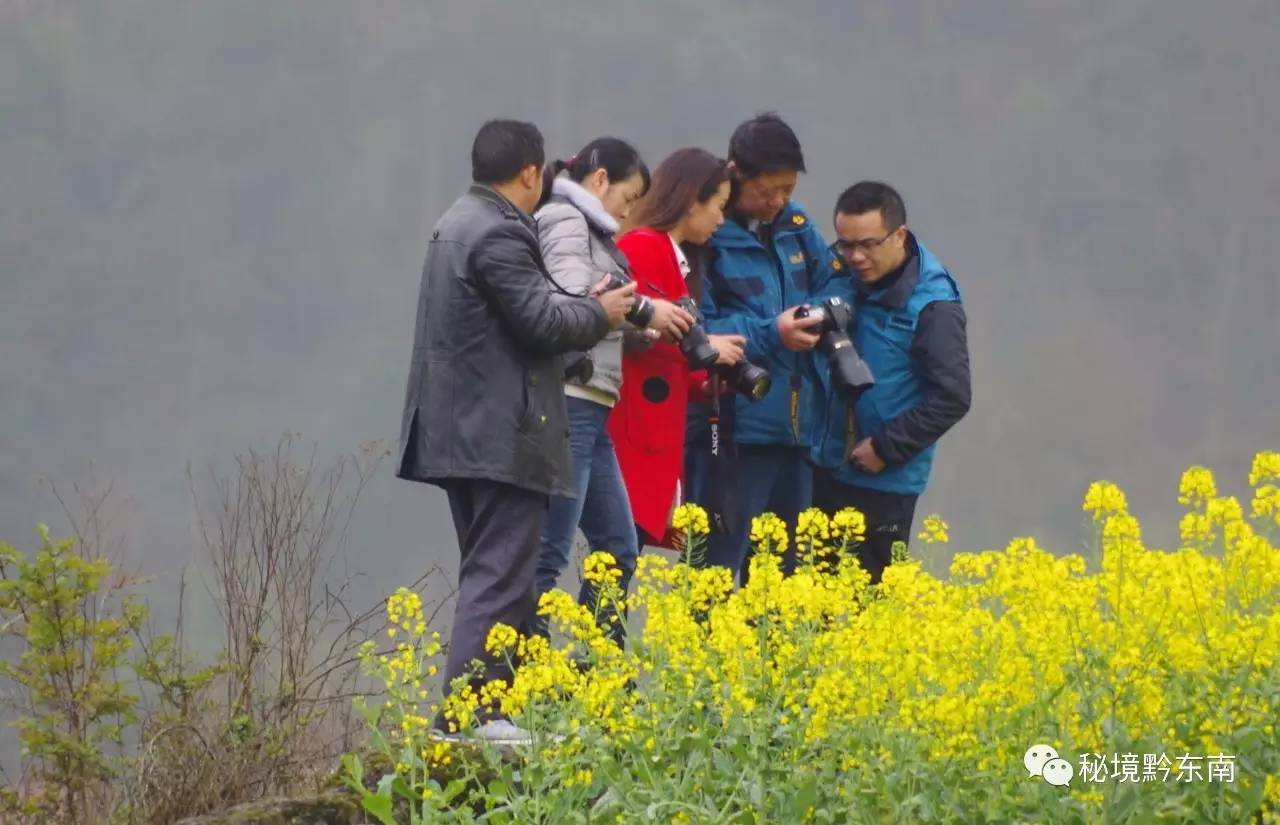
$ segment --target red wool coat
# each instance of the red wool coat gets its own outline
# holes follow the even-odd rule
[[[689,400],[702,397],[706,371],[690,371],[678,346],[660,340],[645,350],[623,354],[623,377],[620,398],[610,414],[608,426],[628,492],[636,524],[652,538],[669,547],[668,527],[677,484],[683,473],[686,410]],[[675,301],[689,293],[671,241],[667,233],[641,227],[622,236],[617,243],[629,260],[639,294]]]

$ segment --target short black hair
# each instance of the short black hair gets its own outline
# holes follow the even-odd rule
[[[744,177],[751,177],[781,171],[806,172],[805,164],[799,141],[794,132],[776,113],[766,112],[755,116],[741,124],[735,129],[729,144],[728,157]]]
[[[485,123],[478,132],[473,143],[471,155],[473,181],[483,184],[503,183],[516,177],[522,170],[531,165],[541,167],[545,160],[543,136],[534,124],[519,121],[495,119]]]
[[[838,198],[835,209],[835,214],[858,215],[878,209],[888,230],[895,230],[907,223],[906,207],[899,193],[889,185],[874,181],[861,181],[849,187]]]

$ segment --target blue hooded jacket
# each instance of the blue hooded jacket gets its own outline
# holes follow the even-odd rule
[[[738,334],[747,338],[746,358],[771,372],[772,385],[768,395],[756,402],[741,396],[733,397],[733,438],[736,443],[809,447],[816,441],[820,394],[814,353],[792,353],[782,345],[775,319],[785,309],[802,304],[819,303],[825,295],[847,293],[848,287],[835,286],[834,279],[848,282],[847,273],[801,206],[791,201],[774,220],[769,249],[740,222],[727,220],[708,241],[708,258],[701,304],[708,331],[715,334]]]

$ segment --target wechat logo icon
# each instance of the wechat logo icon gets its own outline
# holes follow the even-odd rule
[[[1024,756],[1024,765],[1028,771],[1030,776],[1038,776],[1051,785],[1062,787],[1067,787],[1074,774],[1074,769],[1070,762],[1059,757],[1057,750],[1048,745],[1040,744],[1033,746],[1027,750]]]

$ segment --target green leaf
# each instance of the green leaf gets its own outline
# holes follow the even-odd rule
[[[1109,806],[1107,819],[1111,822],[1125,822],[1134,811],[1140,801],[1140,795],[1136,788],[1128,787],[1118,795],[1114,802]]]
[[[614,788],[609,788],[600,797],[591,808],[590,812],[592,816],[603,816],[619,804],[619,800],[618,795]]]
[[[797,788],[791,798],[791,813],[794,821],[803,821],[806,814],[817,798],[817,780],[811,776]]]
[[[1136,814],[1129,822],[1129,825],[1158,825],[1162,821],[1160,816],[1154,810],[1148,809],[1144,809]]]
[[[419,797],[415,796],[405,778],[399,775],[395,775],[390,784],[390,788],[393,795],[398,796],[410,802],[416,802]]]
[[[362,795],[362,806],[366,812],[373,816],[383,825],[397,825],[393,815],[393,802],[389,795],[385,796],[381,793],[372,793],[365,791]]]
[[[377,793],[391,799],[394,791],[394,785],[399,776],[395,772],[384,774],[379,780],[376,787]]]
[[[344,771],[344,777],[353,788],[359,790],[363,790],[363,781],[364,771],[362,763],[358,756],[354,754],[345,754],[342,758],[342,764]]]
[[[1263,731],[1259,728],[1250,726],[1237,733],[1235,752],[1239,754],[1249,753],[1255,749],[1263,737]]]
[[[1245,813],[1255,813],[1260,809],[1264,795],[1265,789],[1265,783],[1255,776],[1252,781],[1249,787],[1243,789],[1240,793],[1243,809]]]
[[[446,803],[452,800],[461,793],[466,790],[467,784],[466,780],[459,778],[451,781],[445,786],[442,792],[442,798]]]

